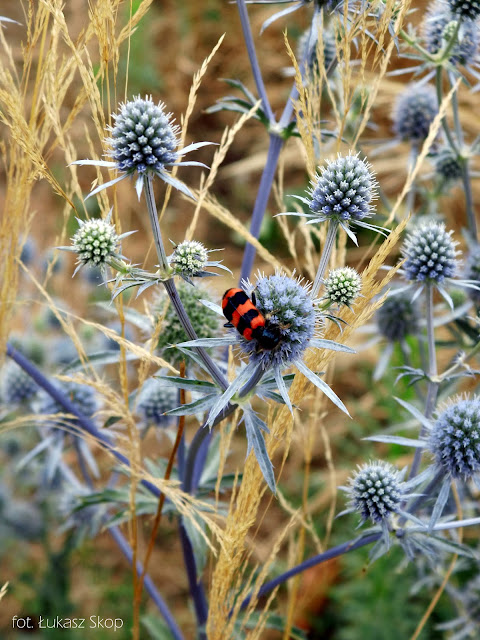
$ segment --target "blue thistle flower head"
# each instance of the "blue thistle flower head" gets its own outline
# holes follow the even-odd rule
[[[321,175],[316,174],[309,192],[311,198],[307,203],[316,221],[336,221],[341,222],[360,221],[373,214],[371,202],[376,196],[376,183],[371,165],[365,160],[359,159],[358,154],[349,154],[345,156],[339,155],[334,161],[327,160],[327,165],[321,168]]]
[[[438,112],[437,96],[432,86],[426,85],[412,85],[404,90],[398,97],[396,101],[393,113],[394,129],[396,136],[402,140],[417,144],[424,141],[428,134],[430,126]]]
[[[437,0],[429,6],[426,14],[423,31],[424,33],[425,47],[430,53],[435,54],[444,47],[448,39],[451,28],[456,26],[456,20],[457,16],[453,14],[449,5],[445,0]],[[453,47],[450,59],[450,63],[455,65],[458,64],[464,65],[472,61],[477,54],[480,42],[480,35],[478,25],[474,22],[469,20],[463,22],[460,28],[458,36],[458,41]]]
[[[480,397],[473,397],[459,398],[451,404],[442,412],[438,416],[431,430],[428,441],[428,447],[435,459],[435,465],[453,478],[469,479],[480,471]]]
[[[115,123],[111,130],[111,136],[107,141],[110,145],[112,150],[111,155],[119,170],[131,174],[135,172],[143,174],[149,171],[154,172],[162,171],[166,165],[174,164],[178,158],[177,149],[179,142],[179,127],[172,124],[172,113],[165,113],[165,105],[161,102],[157,105],[153,101],[151,96],[144,99],[137,95],[134,99],[121,105],[118,113],[113,115]]]
[[[8,405],[16,405],[21,404],[30,400],[34,397],[38,390],[38,386],[26,372],[13,361],[9,361],[3,368],[1,382],[1,395],[4,401]]]
[[[273,350],[261,350],[255,339],[247,340],[240,335],[240,346],[243,352],[247,354],[252,362],[261,363],[264,370],[270,367],[281,367],[291,364],[300,359],[314,336],[318,316],[310,292],[310,286],[304,284],[301,278],[291,278],[278,272],[270,276],[259,275],[255,287],[249,283],[244,283],[244,288],[249,292],[255,291],[257,309],[266,317],[269,324],[275,326],[279,329],[281,337],[280,343]]]
[[[383,523],[400,510],[402,501],[406,493],[406,485],[403,481],[403,473],[398,471],[394,466],[387,462],[381,461],[373,461],[359,467],[357,472],[350,478],[348,487],[341,487],[350,495],[350,511],[358,512],[362,518],[362,522],[369,520],[376,524]]]
[[[164,415],[168,411],[175,408],[178,404],[177,399],[177,390],[172,386],[167,386],[163,381],[153,378],[149,378],[143,386],[137,398],[137,411],[147,425],[152,424],[159,427],[166,427],[170,425],[173,417]]]
[[[461,179],[463,174],[461,165],[455,153],[448,147],[444,147],[437,152],[433,158],[433,162],[435,167],[435,173],[439,178],[445,182],[450,183]]]
[[[448,0],[449,7],[454,14],[468,20],[476,20],[480,15],[480,0]]]
[[[312,76],[319,73],[317,50],[317,37],[311,38],[311,29],[307,28],[300,37],[297,46],[297,60],[299,64],[304,60],[305,68],[308,74]],[[322,31],[323,57],[323,64],[326,71],[336,58],[337,54],[335,32],[331,29],[327,28]]]
[[[466,280],[474,281],[475,284],[480,288],[480,245],[475,245],[470,251],[467,257],[465,265],[465,271],[464,275]],[[477,305],[480,304],[480,292],[478,289],[469,288],[468,293],[470,297]]]
[[[397,294],[386,298],[383,304],[378,310],[376,314],[376,322],[379,333],[383,336],[390,342],[402,342],[409,335],[413,335],[419,332],[420,314],[418,304],[412,301],[412,295],[401,294]]]
[[[447,232],[444,223],[428,222],[421,225],[408,235],[402,247],[402,255],[407,259],[402,267],[407,280],[418,282],[432,282],[438,284],[442,284],[446,278],[452,278],[458,270],[457,252],[455,248],[457,244],[452,238],[452,231]]]
[[[97,393],[92,387],[74,382],[62,382],[57,384],[58,388],[65,393],[65,394],[82,415],[90,419],[99,408],[99,403]],[[38,405],[36,409],[38,413],[47,415],[61,413],[66,413],[65,409],[48,394],[42,393],[39,399]]]

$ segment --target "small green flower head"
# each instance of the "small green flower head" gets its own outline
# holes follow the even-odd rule
[[[324,283],[326,291],[325,296],[330,302],[340,305],[345,305],[349,306],[353,303],[360,293],[362,285],[361,277],[354,268],[346,267],[342,267],[330,271],[329,275]]]
[[[462,178],[463,173],[462,168],[455,153],[448,147],[441,148],[433,159],[435,170],[435,174],[443,181],[448,183],[457,181]]]
[[[12,361],[6,363],[2,370],[1,381],[1,397],[6,405],[17,405],[28,401],[32,399],[39,389],[37,385],[29,375],[20,367]]]
[[[186,312],[199,338],[206,338],[217,337],[221,330],[222,321],[220,316],[199,301],[204,300],[214,302],[206,289],[198,286],[194,287],[183,282],[179,282],[177,290]],[[172,305],[169,301],[167,310],[162,323],[157,347],[161,349],[186,341],[188,338]],[[155,304],[154,312],[157,317],[163,315],[167,298],[163,295]],[[182,352],[171,349],[164,354],[173,358],[172,363],[179,361],[183,358]]]
[[[376,321],[379,333],[383,336],[390,342],[401,342],[409,335],[414,335],[419,332],[420,322],[420,315],[418,305],[412,301],[411,296],[406,294],[396,294],[386,299],[376,314]]]
[[[176,273],[183,276],[192,277],[197,276],[204,271],[208,261],[208,251],[202,243],[195,241],[184,241],[175,247],[175,249],[170,259],[171,264],[174,265]]]
[[[428,447],[435,458],[435,465],[453,478],[469,479],[480,471],[480,398],[476,396],[472,398],[460,398],[455,401],[439,414],[429,436]]]
[[[465,269],[465,275],[464,273],[465,280],[472,280],[480,288],[480,245],[475,245],[470,251],[466,260]],[[480,304],[480,290],[468,288],[468,294],[470,297],[477,305]]]
[[[137,403],[137,411],[147,425],[152,424],[159,427],[166,427],[170,425],[173,417],[164,415],[168,411],[177,407],[177,390],[172,386],[167,386],[163,381],[153,378],[149,378],[144,384],[138,396]]]
[[[86,221],[78,220],[79,224],[79,228],[72,239],[73,250],[77,253],[79,262],[83,265],[87,265],[95,267],[105,267],[109,259],[116,255],[119,245],[119,237],[116,232],[114,227],[109,221],[95,218]]]
[[[406,259],[403,269],[408,280],[416,282],[432,282],[438,284],[442,284],[446,278],[452,278],[458,270],[457,252],[455,248],[457,243],[451,238],[453,231],[447,232],[444,223],[429,222],[420,225],[407,236],[402,248],[402,254]]]
[[[393,115],[394,129],[395,134],[402,140],[417,144],[424,141],[428,134],[430,126],[438,112],[437,97],[434,88],[428,85],[413,85],[408,87],[399,95],[395,104]]]
[[[376,524],[384,522],[393,514],[399,511],[405,490],[402,474],[392,464],[382,461],[375,461],[362,465],[349,481],[349,486],[345,490],[350,494],[350,509],[361,514],[362,522],[369,520]]]
[[[470,20],[476,20],[480,15],[480,0],[448,0],[448,3],[452,12],[457,15],[465,19]]]

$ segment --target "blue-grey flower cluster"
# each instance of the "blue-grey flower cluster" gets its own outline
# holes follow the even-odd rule
[[[79,262],[84,265],[99,267],[105,266],[109,258],[115,255],[117,251],[119,243],[119,237],[116,232],[114,227],[108,220],[98,219],[94,218],[86,221],[78,220],[80,226],[72,239],[73,250],[77,253]]]
[[[396,513],[399,509],[405,492],[400,472],[392,464],[382,461],[375,461],[363,465],[349,481],[351,507],[362,515],[362,521],[370,520],[375,523],[379,523],[388,519],[391,514]]]
[[[401,294],[397,294],[386,298],[383,304],[376,313],[376,321],[379,333],[391,342],[402,342],[407,336],[417,334],[419,329],[420,315],[418,305],[414,302],[412,302],[411,295]]]
[[[361,290],[362,284],[361,278],[355,269],[348,267],[343,267],[332,270],[329,274],[324,283],[325,287],[325,296],[330,302],[350,306],[358,296]]]
[[[98,409],[99,405],[97,394],[93,388],[89,386],[72,382],[62,382],[57,384],[58,388],[66,395],[78,411],[87,418],[91,418]],[[50,395],[43,393],[39,399],[37,410],[38,414],[53,415],[59,413],[67,413],[63,406],[57,403]]]
[[[436,94],[433,88],[429,85],[412,85],[403,91],[398,97],[396,101],[393,114],[394,130],[395,134],[402,140],[417,144],[426,139],[431,124],[438,112],[438,106]]]
[[[447,278],[453,277],[457,271],[458,265],[456,257],[458,253],[455,248],[457,243],[451,238],[453,231],[447,232],[443,223],[431,222],[422,224],[407,236],[402,249],[402,254],[406,259],[403,269],[408,280],[420,282],[426,281],[440,284]]]
[[[450,147],[444,147],[437,152],[433,159],[435,170],[435,174],[441,178],[444,182],[453,182],[460,179],[463,173],[462,168],[456,154],[452,151]]]
[[[435,457],[436,466],[454,478],[462,478],[467,480],[480,471],[480,398],[475,396],[471,398],[464,398],[458,400],[446,408],[438,417],[432,428],[428,442],[428,447]]]
[[[318,214],[317,220],[358,221],[372,215],[371,201],[376,197],[376,184],[371,166],[366,160],[362,160],[356,155],[350,154],[346,156],[338,156],[334,161],[327,161],[327,165],[321,168],[321,174],[316,176],[309,191],[311,198],[308,204],[312,214]]]
[[[121,172],[132,173],[136,171],[140,174],[145,174],[148,170],[155,172],[162,171],[165,165],[171,165],[177,161],[178,134],[179,128],[171,123],[171,114],[165,112],[165,107],[163,103],[155,104],[150,96],[143,99],[139,96],[121,106],[119,114],[114,114],[115,124],[111,131],[111,136],[108,140],[112,150],[112,157]]]
[[[435,54],[445,46],[452,26],[455,27],[455,21],[456,17],[452,12],[445,0],[437,0],[429,6],[426,15],[424,25],[424,36],[426,49],[431,53]],[[467,64],[473,60],[478,52],[480,41],[480,34],[478,26],[474,21],[464,21],[461,26],[458,35],[458,41],[454,46],[450,58],[451,64]]]
[[[172,418],[163,414],[177,406],[177,390],[172,386],[168,386],[163,382],[154,378],[149,378],[143,386],[138,396],[137,407],[137,411],[148,425],[153,424],[159,427],[166,427],[171,423]]]
[[[279,273],[274,275],[259,277],[254,288],[257,308],[266,318],[268,323],[278,328],[281,336],[279,344],[273,350],[262,350],[254,339],[250,340],[240,337],[240,346],[252,361],[261,363],[265,370],[270,366],[279,367],[294,363],[300,359],[314,335],[317,318],[317,314],[308,287],[303,285],[301,279],[294,279]]]
[[[304,60],[305,68],[310,74],[317,74],[319,69],[318,64],[317,48],[318,44],[316,36],[311,42],[311,30],[309,27],[301,36],[298,42],[297,49],[297,60],[299,64]],[[327,28],[322,31],[323,57],[323,64],[326,71],[330,66],[336,58],[337,52],[335,34],[333,30]]]
[[[453,13],[466,19],[472,20],[476,20],[480,15],[480,0],[448,0],[448,3]]]
[[[16,405],[32,399],[38,390],[38,386],[28,374],[14,362],[10,361],[3,367],[1,379],[1,395],[4,402],[8,405]]]
[[[205,270],[208,260],[208,252],[204,245],[197,241],[185,241],[176,246],[172,256],[170,262],[175,265],[177,272],[187,277],[194,277]]]
[[[480,245],[475,245],[470,251],[466,260],[465,267],[465,279],[474,281],[479,288],[480,286]],[[468,288],[468,292],[469,296],[476,304],[480,304],[480,290],[472,288]]]

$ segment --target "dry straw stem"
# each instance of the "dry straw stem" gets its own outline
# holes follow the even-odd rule
[[[6,594],[8,590],[9,582],[5,582],[0,590],[0,602]]]
[[[229,611],[237,594],[233,591],[233,586],[245,563],[245,541],[249,530],[255,523],[261,499],[265,491],[265,486],[260,469],[253,454],[245,462],[243,481],[231,504],[227,518],[225,534],[225,548],[221,551],[212,576],[210,592],[210,610],[207,628],[209,640],[220,640],[229,636],[226,632],[233,622],[229,618]],[[347,343],[357,328],[366,323],[383,301],[372,301],[388,284],[396,273],[396,268],[391,269],[381,282],[376,281],[376,275],[397,242],[406,224],[404,219],[383,243],[362,275],[363,294],[355,308],[355,313],[347,309],[342,318],[348,323],[341,334],[338,328],[332,322],[325,334],[324,338],[336,340],[341,339],[343,343]],[[282,408],[275,413],[275,419],[269,419],[268,424],[271,433],[266,436],[266,443],[271,458],[280,445],[284,446],[283,463],[288,453],[293,425],[293,419],[287,408]],[[312,371],[325,371],[328,365],[334,358],[336,352],[327,350],[312,350],[307,354],[306,363]],[[303,375],[296,375],[289,394],[293,405],[298,405],[310,390],[311,385]]]

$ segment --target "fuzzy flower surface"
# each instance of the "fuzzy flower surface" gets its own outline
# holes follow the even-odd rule
[[[381,461],[375,461],[362,465],[349,481],[349,486],[342,489],[347,492],[350,498],[350,511],[360,513],[363,522],[370,520],[376,524],[380,523],[390,518],[392,514],[398,513],[406,491],[404,487],[403,476],[394,466],[389,463]]]
[[[376,314],[376,322],[379,333],[383,336],[390,342],[403,342],[408,335],[414,335],[419,332],[420,324],[420,312],[417,304],[411,300],[411,296],[404,294],[399,294],[387,298],[378,310]]]
[[[200,242],[194,240],[192,241],[185,241],[175,246],[174,252],[168,259],[170,265],[174,268],[175,274],[180,276],[186,281],[191,283],[191,278],[200,277],[215,276],[220,274],[206,270],[208,268],[215,267],[230,272],[228,268],[221,264],[221,261],[209,261],[209,253],[217,250],[207,250],[205,246]]]
[[[173,387],[165,385],[162,381],[154,378],[149,378],[145,383],[137,397],[137,411],[147,425],[152,424],[158,427],[166,427],[170,425],[173,419],[169,416],[165,415],[166,412],[175,408],[177,404],[177,392]]]
[[[362,281],[360,276],[355,269],[348,267],[343,267],[332,270],[324,282],[326,291],[324,296],[329,301],[336,304],[349,306],[353,303],[360,293],[362,286]]]
[[[456,25],[456,15],[452,13],[451,9],[445,0],[435,0],[429,7],[426,14],[423,31],[426,49],[431,53],[435,54],[442,49],[446,45],[451,27]],[[464,65],[472,61],[477,55],[480,42],[480,34],[478,25],[468,20],[463,22],[460,28],[458,36],[458,41],[453,47],[449,62],[454,65],[459,64]]]
[[[59,249],[72,252],[77,254],[77,266],[73,275],[75,275],[82,267],[87,266],[93,268],[97,268],[104,272],[107,265],[123,259],[123,256],[119,253],[121,240],[135,232],[129,232],[119,235],[117,234],[114,226],[111,222],[112,211],[111,210],[105,219],[99,218],[94,218],[84,221],[77,218],[79,226],[71,241],[72,245],[68,247],[59,247]]]
[[[283,215],[295,215],[308,218],[307,224],[328,222],[339,224],[356,244],[356,239],[349,227],[352,224],[379,231],[377,227],[367,224],[364,219],[372,216],[374,212],[372,202],[377,196],[377,185],[372,168],[366,159],[362,159],[356,154],[351,153],[345,156],[339,155],[335,160],[327,160],[326,165],[320,168],[320,174],[316,174],[308,192],[309,197],[293,196],[309,207],[309,213],[288,212]]]
[[[13,361],[6,363],[2,370],[0,389],[1,393],[1,397],[7,405],[17,405],[29,401],[34,397],[38,390],[38,386],[26,372]]]
[[[175,165],[206,166],[201,163],[192,161],[188,162],[181,161],[182,156],[210,143],[206,142],[194,143],[179,150],[179,127],[173,124],[172,114],[167,112],[164,103],[155,104],[151,96],[143,98],[138,96],[121,105],[118,113],[113,114],[114,126],[110,128],[110,137],[106,139],[110,149],[111,161],[94,161],[82,160],[75,163],[82,165],[87,164],[117,169],[122,175],[90,192],[89,197],[129,176],[136,176],[136,189],[139,199],[142,191],[145,177],[149,175],[158,177],[168,184],[182,192],[189,197],[193,197],[190,191],[183,183],[172,177],[166,168]]]
[[[448,0],[448,3],[452,12],[458,16],[468,20],[476,20],[480,15],[480,0]]]
[[[447,183],[450,183],[461,179],[463,174],[461,166],[455,153],[448,147],[444,147],[438,151],[438,153],[434,156],[433,161],[435,168],[435,174],[442,180]]]
[[[408,235],[402,247],[402,254],[406,259],[403,268],[405,276],[408,280],[417,282],[432,281],[439,284],[443,283],[446,278],[451,278],[456,274],[458,267],[456,247],[458,243],[452,239],[452,231],[447,231],[443,223],[430,222],[421,225]]]
[[[438,112],[437,97],[434,89],[429,85],[412,85],[404,90],[398,97],[395,104],[393,113],[394,131],[397,137],[401,140],[407,141],[413,144],[418,144],[423,142],[428,135],[430,126]]]
[[[468,480],[480,472],[480,398],[475,396],[468,399],[461,399],[452,404],[439,414],[432,428],[428,442],[428,448],[434,456],[436,466],[454,478],[461,478]]]

